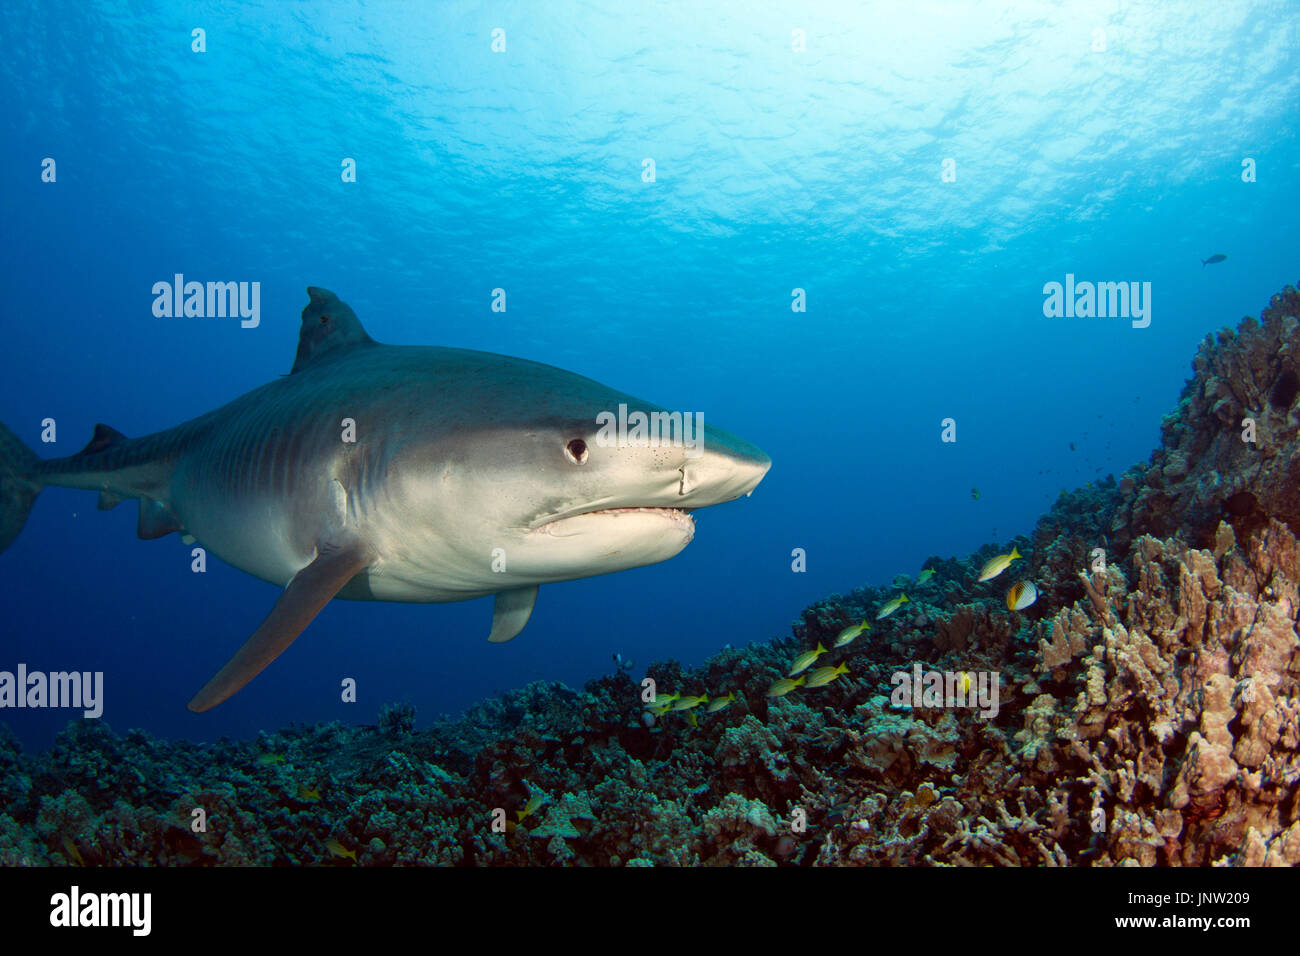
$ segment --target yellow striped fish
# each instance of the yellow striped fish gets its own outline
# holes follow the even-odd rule
[[[766,696],[772,698],[784,696],[805,683],[805,677],[792,678],[784,678],[772,684],[767,692]]]
[[[358,862],[358,858],[355,851],[346,847],[337,839],[331,838],[324,843],[326,850],[333,856],[341,858],[350,858],[354,864]]]
[[[849,673],[846,665],[842,663],[838,666],[823,666],[811,672],[808,676],[806,684],[808,688],[821,687],[837,679],[840,675]]]
[[[541,794],[532,794],[523,808],[515,811],[518,821],[521,822],[529,816],[533,814],[542,806],[547,802],[547,798]]]
[[[876,619],[879,620],[886,618],[899,609],[902,605],[910,600],[905,593],[893,599],[883,606],[877,614]]]
[[[658,694],[653,701],[645,703],[644,707],[646,711],[657,717],[661,717],[672,709],[673,704],[680,696],[680,692],[676,692],[671,695]]]
[[[733,690],[725,697],[716,697],[707,704],[706,713],[715,713],[729,706],[735,699],[735,694]]]
[[[863,633],[865,633],[871,629],[871,625],[864,619],[862,622],[845,628],[838,634],[833,645],[834,648],[845,646],[850,643]]]
[[[818,657],[827,652],[822,644],[818,642],[816,649],[805,652],[797,656],[793,662],[791,670],[788,672],[788,676],[792,677],[807,669]]]
[[[86,865],[83,857],[75,843],[66,834],[62,834],[61,839],[66,855],[70,862],[75,863],[75,865],[84,867]]]
[[[693,697],[684,697],[677,700],[672,704],[671,709],[674,711],[684,711],[693,709],[699,705],[708,701],[708,697],[706,694]]]
[[[978,582],[984,582],[997,576],[1007,569],[1012,562],[1022,557],[1014,545],[1011,553],[999,555],[989,560],[983,567],[978,578]]]

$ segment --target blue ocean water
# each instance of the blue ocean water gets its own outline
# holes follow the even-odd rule
[[[137,541],[133,505],[98,513],[91,493],[48,488],[0,564],[0,669],[104,671],[107,722],[200,740],[319,720],[373,722],[383,703],[411,700],[423,720],[534,679],[580,682],[612,668],[610,656],[698,661],[722,647],[783,635],[809,602],[1029,531],[1059,492],[1146,459],[1205,335],[1258,310],[1299,271],[1300,10],[1290,3],[434,3],[218,4],[47,2],[0,7],[4,347],[0,352],[0,418],[44,456],[73,454],[102,421],[133,437],[197,416],[289,370],[308,284],[335,290],[379,341],[486,349],[555,364],[671,408],[688,409],[764,448],[775,464],[753,497],[699,513],[696,540],[676,559],[648,568],[544,588],[531,624],[513,643],[489,646],[490,600],[440,606],[333,602],[277,662],[221,708],[196,716],[184,704],[265,617],[279,590],[214,560],[198,575],[178,537]],[[181,273],[191,280],[261,282],[261,321],[154,317],[152,285]],[[1079,280],[1151,283],[1151,320],[1045,317],[1043,286],[1070,274]],[[40,747],[70,718],[66,710],[0,714],[25,742]],[[342,678],[357,679],[358,703],[340,701]],[[958,441],[940,442],[941,420],[952,417]],[[58,442],[41,443],[43,420],[54,419]],[[491,311],[495,288],[507,290],[507,312]],[[807,571],[791,571],[795,548],[806,550]],[[806,312],[792,311],[793,289],[806,291]]]

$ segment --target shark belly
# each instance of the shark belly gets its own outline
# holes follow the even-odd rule
[[[314,550],[304,551],[292,527],[282,502],[255,499],[242,501],[214,500],[212,496],[198,495],[191,497],[182,495],[173,505],[186,530],[205,549],[226,563],[263,580],[284,587],[296,573],[314,558]]]

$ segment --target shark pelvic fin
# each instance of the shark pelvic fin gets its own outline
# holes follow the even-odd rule
[[[526,625],[533,611],[538,593],[538,586],[533,586],[498,592],[495,597],[492,628],[488,640],[495,643],[507,642],[519,634]]]
[[[110,510],[120,504],[126,499],[122,496],[112,491],[104,490],[99,493],[97,506],[100,511]]]
[[[137,532],[139,538],[147,540],[155,539],[183,529],[180,520],[168,506],[156,500],[142,497],[139,501],[139,510]],[[101,510],[108,510],[116,502],[110,503],[106,502],[103,492],[99,500]]]
[[[288,647],[319,612],[349,580],[371,563],[374,554],[358,541],[346,545],[322,547],[314,560],[293,577],[268,616],[248,640],[225,665],[189,702],[188,709],[194,712],[204,712],[219,704],[240,690]]]

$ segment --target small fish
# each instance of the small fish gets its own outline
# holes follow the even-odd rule
[[[355,851],[347,848],[338,840],[334,838],[329,838],[324,845],[327,851],[334,857],[351,859],[353,863],[357,863],[358,859]]]
[[[768,690],[766,696],[772,698],[784,696],[805,683],[805,677],[792,678],[784,678],[775,682]]]
[[[818,657],[828,652],[819,641],[815,650],[806,651],[797,656],[793,662],[791,670],[788,672],[788,676],[792,677],[807,669]]]
[[[935,569],[931,568],[927,568],[922,570],[918,575],[915,582],[917,586],[922,586],[932,578],[936,573]]]
[[[706,708],[706,713],[715,713],[729,706],[735,699],[735,694],[733,690],[725,697],[716,697],[709,702]]]
[[[518,822],[521,822],[534,813],[543,805],[547,802],[547,798],[543,794],[532,794],[523,808],[515,811]]]
[[[693,727],[698,727],[698,721],[697,714],[693,711],[691,711],[686,714],[686,721]]]
[[[906,594],[901,594],[884,605],[876,615],[876,619],[879,620],[886,618],[899,609],[902,605],[910,600]]]
[[[845,628],[838,634],[832,648],[838,648],[849,644],[859,636],[871,629],[871,625],[864,619],[862,622]]]
[[[1205,265],[1219,263],[1225,261],[1227,257],[1225,254],[1215,254],[1202,262],[1203,269]]]
[[[262,766],[269,766],[277,764],[284,763],[286,759],[282,754],[264,753],[257,758],[257,763]]]
[[[298,799],[305,802],[318,802],[322,799],[319,790],[315,788],[308,788],[304,785],[300,785],[297,795]]]
[[[71,863],[72,861],[75,865],[84,867],[86,865],[84,859],[76,845],[66,834],[61,834],[61,840],[66,853]]]
[[[837,666],[825,666],[817,668],[808,675],[806,686],[810,688],[821,687],[837,679],[840,675],[849,673],[846,665],[842,663]]]
[[[981,496],[980,489],[976,488],[971,488],[971,496],[973,500],[979,500]]]
[[[674,711],[686,711],[708,702],[708,697],[705,693],[704,695],[684,697],[676,700],[672,705],[671,709]]]
[[[1022,557],[1014,545],[1011,553],[999,555],[989,560],[983,567],[978,578],[978,582],[984,582],[997,576],[1007,569],[1013,561]]]
[[[968,697],[971,685],[971,675],[966,672],[962,672],[961,677],[962,691],[963,697]]]
[[[680,698],[680,692],[676,692],[670,695],[657,694],[653,700],[644,704],[644,709],[651,714],[657,717],[661,717],[672,709],[673,703]]]
[[[1006,595],[1006,603],[1009,610],[1016,611],[1023,610],[1034,604],[1038,596],[1036,585],[1030,581],[1020,581],[1013,585]]]

